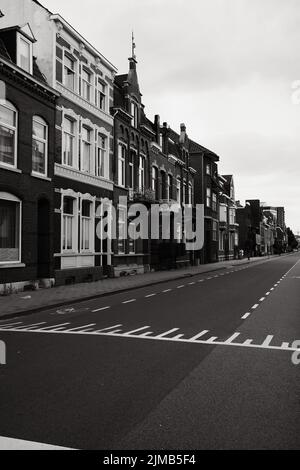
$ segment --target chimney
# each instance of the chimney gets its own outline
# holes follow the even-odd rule
[[[180,135],[179,142],[182,144],[184,144],[186,139],[186,128],[185,124],[182,123],[180,126]]]

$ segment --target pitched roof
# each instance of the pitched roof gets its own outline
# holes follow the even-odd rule
[[[212,158],[216,161],[219,161],[219,156],[210,150],[201,145],[190,139],[189,140],[189,152],[192,153],[196,154],[199,153],[204,153]]]
[[[11,58],[6,48],[5,44],[1,38],[0,36],[0,55],[5,58],[11,61]]]

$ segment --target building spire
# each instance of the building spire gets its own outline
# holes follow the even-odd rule
[[[132,29],[132,57],[135,61],[136,59],[135,51],[136,47],[134,36],[134,33]]]

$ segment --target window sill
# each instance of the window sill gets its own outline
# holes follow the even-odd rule
[[[6,263],[1,264],[0,262],[0,269],[9,268],[21,268],[26,267],[26,264],[22,263],[15,262],[17,263],[10,263],[4,264]]]
[[[1,163],[0,164],[0,169],[8,170],[13,172],[21,174],[23,172],[20,169],[12,167],[7,166]]]
[[[40,179],[51,182],[52,180],[52,179],[48,177],[41,174],[35,173],[36,172],[31,172],[31,176]]]

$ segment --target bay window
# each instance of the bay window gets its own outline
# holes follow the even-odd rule
[[[44,120],[38,116],[34,116],[33,119],[32,149],[32,171],[37,174],[47,176],[47,164],[48,142],[48,127]]]
[[[213,192],[212,195],[212,209],[213,211],[217,211],[217,197],[216,193]]]
[[[211,207],[211,188],[208,187],[206,190],[206,205],[207,207]]]
[[[16,197],[8,193],[0,192],[0,265],[5,263],[15,263],[21,261],[21,238],[20,234],[21,220],[21,201]]]
[[[167,190],[167,197],[168,201],[173,198],[173,180],[172,175],[168,175]]]
[[[176,199],[177,203],[181,204],[181,182],[180,178],[177,178],[176,183]]]
[[[17,113],[16,109],[10,102],[6,101],[2,101],[0,105],[0,163],[8,166],[15,167],[17,166]]]
[[[158,197],[158,170],[157,168],[153,166],[152,169],[152,190],[154,191],[155,195],[155,197]]]

